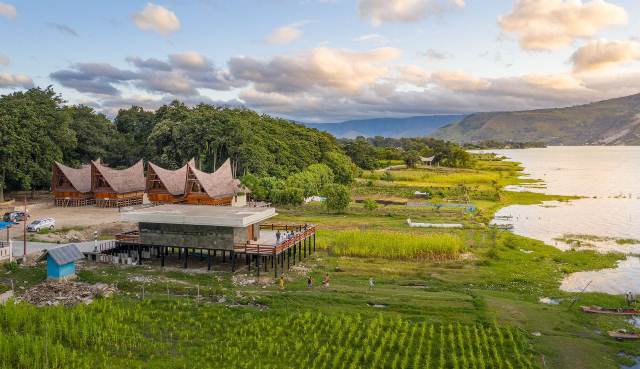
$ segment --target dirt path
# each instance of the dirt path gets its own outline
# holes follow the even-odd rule
[[[49,201],[45,202],[40,202],[26,205],[30,216],[29,222],[40,218],[54,218],[56,222],[56,229],[52,234],[40,235],[35,236],[40,240],[54,242],[58,241],[65,242],[85,241],[92,240],[94,231],[98,231],[101,238],[111,234],[134,228],[131,224],[120,222],[119,212],[117,208],[98,208],[93,206],[66,208],[56,207]],[[10,238],[17,240],[22,239],[23,229],[23,224],[21,223],[12,227],[10,231]],[[0,240],[6,237],[4,231],[0,235]],[[16,210],[23,210],[19,206]]]

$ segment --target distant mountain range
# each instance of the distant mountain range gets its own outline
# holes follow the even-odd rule
[[[512,112],[478,113],[467,115],[464,119],[441,128],[432,134],[433,137],[459,142],[477,142],[486,140],[527,142],[541,142],[558,145],[588,145],[592,144],[611,145],[640,145],[640,94],[572,107]]]
[[[358,136],[371,137],[380,136],[396,138],[407,137],[419,137],[429,135],[442,127],[459,121],[464,118],[464,115],[430,115],[428,116],[419,116],[404,118],[381,118],[352,120],[336,123],[319,123],[315,124],[307,123],[303,123],[308,127],[327,132],[338,138],[354,138]]]

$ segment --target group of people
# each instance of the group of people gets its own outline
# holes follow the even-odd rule
[[[330,277],[327,272],[322,279],[322,286],[325,288],[329,288],[330,284]],[[284,275],[281,275],[278,281],[279,287],[283,291],[285,287],[285,279]],[[307,283],[307,288],[312,290],[313,286],[313,280],[311,276],[307,275],[306,279]],[[373,277],[369,277],[368,281],[369,291],[373,290],[375,286],[375,281]]]
[[[288,232],[286,230],[283,236],[279,229],[276,233],[276,243],[278,244],[282,241],[292,238],[295,236],[295,232],[292,230]]]
[[[276,237],[276,242],[278,245],[281,241],[285,241],[288,239],[292,238],[296,235],[295,234],[294,230],[288,231],[285,230],[284,234],[281,233],[279,229],[278,229],[275,235]],[[309,228],[309,224],[305,224],[302,228],[303,231],[305,231]]]

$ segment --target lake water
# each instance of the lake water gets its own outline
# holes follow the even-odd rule
[[[514,233],[540,240],[564,250],[572,248],[585,249],[594,249],[601,252],[615,251],[640,256],[640,199],[640,147],[620,147],[584,146],[580,147],[556,147],[516,150],[492,150],[496,153],[523,164],[527,178],[543,180],[544,185],[514,186],[508,190],[540,192],[550,194],[582,196],[586,198],[565,202],[547,202],[541,205],[511,206],[501,209],[495,216],[512,216],[507,220],[498,220],[494,222],[512,224]],[[630,280],[640,281],[640,260],[635,256],[631,256],[615,269],[607,271],[576,273],[563,281],[562,289],[569,291],[579,291],[591,280],[588,291],[619,293],[630,290],[640,294],[640,282],[630,284]]]

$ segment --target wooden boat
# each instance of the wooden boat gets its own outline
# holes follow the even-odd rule
[[[621,315],[640,315],[640,309],[622,308],[605,308],[597,306],[581,306],[582,312],[602,314]]]
[[[608,334],[611,337],[620,340],[636,340],[640,339],[640,333],[632,333],[628,332],[625,330],[617,330],[615,331],[609,331]]]

